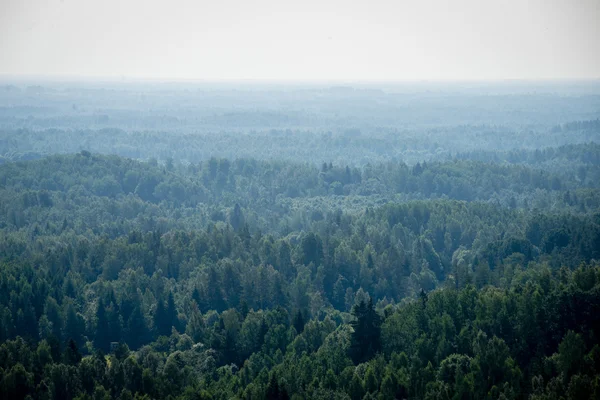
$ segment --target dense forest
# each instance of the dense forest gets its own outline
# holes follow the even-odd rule
[[[359,88],[215,89],[62,87],[5,86],[0,102],[0,397],[10,399],[433,399],[545,400],[600,399],[600,97],[579,87],[566,94],[539,94],[513,88],[492,95],[479,88],[465,92]]]

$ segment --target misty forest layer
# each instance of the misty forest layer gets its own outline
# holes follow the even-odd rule
[[[17,83],[0,87],[0,396],[12,399],[418,399],[561,400],[600,398],[600,92],[596,86],[397,87],[203,87],[70,84],[25,85]]]

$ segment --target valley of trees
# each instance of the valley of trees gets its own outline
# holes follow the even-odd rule
[[[14,399],[288,399],[555,400],[600,399],[600,124],[591,110],[596,98],[578,97],[548,124],[541,113],[531,127],[513,115],[508,126],[480,126],[468,109],[476,101],[466,94],[447,127],[423,125],[417,112],[408,125],[418,127],[400,134],[383,124],[394,113],[381,111],[373,122],[364,110],[355,114],[364,131],[347,129],[329,134],[317,131],[334,123],[335,97],[344,98],[342,115],[352,115],[352,106],[383,95],[332,89],[325,94],[315,130],[267,131],[236,133],[177,132],[157,123],[164,130],[127,132],[127,111],[113,128],[80,129],[81,108],[72,107],[69,115],[41,106],[51,104],[41,89],[8,90],[3,100],[17,110],[0,109],[0,398]],[[223,93],[214,105],[246,130],[248,118],[265,118],[268,126],[276,113],[230,111]],[[532,98],[521,95],[497,101],[526,109]],[[500,119],[497,104],[482,102],[482,115]],[[181,106],[170,111],[193,126],[193,113]],[[556,111],[565,99],[551,96],[541,102]],[[319,105],[304,99],[306,108],[294,123],[307,122],[306,113]],[[240,100],[270,105],[265,93]],[[423,113],[433,100],[427,97],[414,104]],[[136,100],[121,93],[115,104],[134,104]],[[281,113],[290,114],[295,103],[290,99]],[[279,115],[283,127],[300,128]],[[381,126],[379,133],[365,134],[373,124]],[[426,130],[431,135],[410,141]],[[32,118],[23,117],[25,103]]]

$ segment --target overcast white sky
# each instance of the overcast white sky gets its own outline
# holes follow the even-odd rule
[[[241,79],[297,80],[434,80],[537,79],[571,79],[600,78],[600,0],[451,0],[445,1],[407,0],[199,0],[195,1],[115,0],[0,0],[0,74],[216,80]]]

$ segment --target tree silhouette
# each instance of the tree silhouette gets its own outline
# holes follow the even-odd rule
[[[355,363],[360,363],[371,359],[375,354],[381,350],[381,318],[373,306],[372,299],[369,299],[367,303],[362,299],[359,304],[355,305],[352,310],[352,314],[356,319],[351,324],[353,331],[351,336],[350,355]]]

